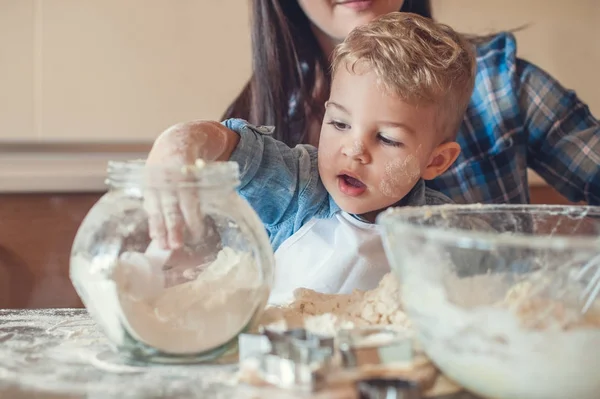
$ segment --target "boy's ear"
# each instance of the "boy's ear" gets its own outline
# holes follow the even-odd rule
[[[441,144],[433,150],[429,163],[421,177],[426,180],[432,180],[443,173],[452,165],[459,155],[461,151],[459,144],[453,141]]]

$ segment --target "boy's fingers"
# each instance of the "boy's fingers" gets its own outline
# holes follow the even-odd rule
[[[145,191],[144,194],[143,206],[148,216],[149,230],[150,237],[158,242],[161,248],[168,248],[168,235],[160,204],[160,199],[157,191],[150,189]]]
[[[200,201],[198,194],[198,188],[182,188],[178,190],[179,196],[179,208],[183,218],[183,222],[187,229],[193,242],[197,242],[202,238],[204,231],[203,220],[203,216]]]
[[[164,189],[160,191],[160,203],[166,231],[167,235],[168,244],[171,249],[176,249],[183,246],[183,232],[185,228],[185,223],[179,204],[179,199],[176,191]]]

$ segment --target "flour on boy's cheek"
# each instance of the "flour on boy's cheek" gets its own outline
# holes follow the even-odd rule
[[[379,187],[380,192],[385,196],[390,197],[400,197],[405,193],[407,188],[409,188],[417,181],[421,174],[421,171],[419,161],[417,157],[411,154],[409,154],[405,159],[394,159],[386,164],[384,174],[380,182]]]

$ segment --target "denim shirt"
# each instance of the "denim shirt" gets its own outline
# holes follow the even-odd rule
[[[227,119],[222,124],[240,135],[240,140],[230,159],[238,163],[240,171],[240,185],[238,189],[241,196],[247,200],[260,217],[267,231],[274,251],[305,224],[313,218],[323,219],[332,217],[341,210],[327,191],[318,174],[317,149],[309,145],[297,145],[293,149],[269,136],[274,128],[263,126],[254,126],[241,119]],[[413,189],[394,206],[412,206],[445,204],[453,202],[444,195],[425,187],[424,180],[419,180]]]

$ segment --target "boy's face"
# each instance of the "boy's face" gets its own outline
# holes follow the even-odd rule
[[[321,178],[326,188],[340,207],[348,213],[362,215],[372,222],[379,212],[402,199],[413,187],[420,178],[431,179],[442,173],[454,162],[460,150],[456,143],[441,144],[436,121],[437,106],[413,106],[382,90],[373,71],[357,74],[349,72],[344,66],[340,66],[332,80],[331,91],[320,135],[318,165]]]

